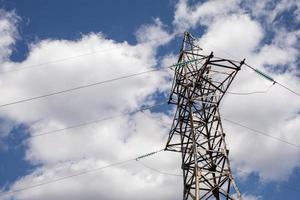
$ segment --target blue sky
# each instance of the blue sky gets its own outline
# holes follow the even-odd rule
[[[0,51],[1,72],[47,63],[31,69],[1,74],[0,90],[2,94],[1,104],[99,81],[145,70],[152,66],[159,67],[171,65],[176,62],[181,43],[183,31],[189,31],[199,39],[199,43],[206,54],[212,51],[219,56],[240,60],[244,58],[252,65],[299,92],[300,3],[292,0],[272,1],[196,1],[174,0],[156,1],[144,0],[120,1],[114,0],[34,1],[0,0]],[[32,135],[66,127],[81,122],[114,115],[163,101],[169,92],[172,75],[171,71],[162,70],[157,73],[74,92],[45,99],[6,107],[0,110],[0,178],[0,187],[2,191],[14,190],[31,184],[35,184],[91,167],[123,160],[138,154],[151,151],[164,145],[169,129],[157,120],[167,124],[172,121],[173,107],[164,106],[141,113],[125,116],[106,122],[63,132],[64,133],[31,138]],[[251,131],[223,122],[228,141],[234,174],[245,200],[270,199],[296,199],[300,192],[300,149],[267,137],[255,135]],[[0,199],[100,199],[140,199],[143,193],[150,199],[180,199],[182,190],[181,180],[159,174],[133,163],[92,175],[85,176],[5,196],[0,196]],[[247,96],[227,95],[221,105],[222,114],[231,119],[296,144],[300,145],[300,135],[299,98],[274,84],[267,93]],[[230,90],[240,92],[261,91],[273,84],[249,70],[243,69],[239,73]],[[144,161],[149,165],[164,171],[180,173],[180,158],[169,153],[162,154]],[[93,54],[63,61],[56,61],[88,53]],[[118,193],[117,188],[129,186]]]
[[[21,59],[26,55],[26,44],[38,40],[51,38],[56,39],[65,39],[74,40],[80,38],[82,34],[87,34],[93,32],[103,32],[107,37],[112,38],[118,42],[127,41],[132,44],[137,43],[133,33],[138,29],[141,24],[152,23],[154,18],[158,16],[164,22],[171,23],[173,15],[172,11],[174,7],[174,2],[170,1],[166,1],[157,5],[151,1],[133,1],[129,3],[125,1],[87,1],[72,1],[72,9],[69,1],[49,1],[45,2],[39,1],[26,2],[10,1],[4,1],[3,7],[8,10],[15,9],[18,11],[18,15],[22,17],[22,22],[19,27],[23,37],[19,40],[20,49],[24,49],[22,53],[16,53],[14,58]]]

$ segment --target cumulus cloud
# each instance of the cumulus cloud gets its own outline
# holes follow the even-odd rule
[[[137,32],[138,43],[132,46],[126,42],[118,43],[110,39],[105,38],[101,33],[90,33],[75,41],[65,40],[43,40],[30,45],[28,56],[23,62],[17,63],[9,61],[3,62],[2,72],[15,71],[1,74],[1,80],[0,89],[3,95],[0,104],[20,99],[36,96],[100,81],[149,70],[159,64],[156,55],[156,48],[172,39],[163,28],[162,23],[157,19],[153,24],[142,26]],[[170,120],[167,115],[148,112],[147,116],[141,113],[133,115],[120,117],[114,120],[66,131],[59,134],[29,138],[26,142],[26,160],[31,163],[40,166],[31,173],[17,181],[11,186],[12,190],[76,172],[88,168],[100,166],[151,151],[162,148],[167,134],[167,129],[152,118],[159,118],[163,121]],[[1,109],[0,114],[2,119],[11,119],[19,123],[24,123],[28,125],[32,135],[47,131],[63,128],[80,122],[103,118],[138,109],[144,105],[153,105],[156,101],[154,94],[165,92],[167,83],[170,73],[164,70],[143,75],[81,90],[66,94]],[[137,190],[147,192],[148,199],[152,198],[150,194],[160,188],[161,192],[157,195],[170,200],[173,194],[172,190],[178,186],[174,181],[159,174],[155,174],[135,163],[130,167],[120,167],[109,170],[105,173],[101,173],[93,175],[95,182],[88,181],[92,177],[80,177],[74,180],[69,180],[68,184],[63,183],[15,194],[13,198],[22,199],[55,199],[59,196],[61,198],[83,199],[90,195],[90,199],[96,199],[100,196],[105,199],[130,199],[135,196]],[[172,168],[174,161],[163,155],[164,162],[157,167],[164,168]],[[166,183],[170,185],[169,192],[163,192],[167,188],[160,187]],[[6,136],[11,130],[2,126]],[[33,67],[40,63],[48,63],[44,66]],[[146,37],[142,37],[143,31],[147,33]],[[131,186],[128,185],[128,180],[132,180]],[[107,193],[108,189],[117,191]],[[120,190],[122,184],[127,186]],[[81,192],[88,188],[89,192]],[[88,186],[83,182],[89,182]],[[78,190],[77,194],[72,190]],[[153,39],[158,42],[152,43]],[[162,42],[158,40],[164,38]],[[29,69],[17,71],[25,68]],[[90,188],[93,183],[94,187]]]
[[[0,9],[0,52],[1,50],[0,57],[0,62],[2,62],[6,61],[9,57],[13,49],[12,50],[12,45],[15,44],[15,41],[18,36],[18,34],[16,26],[19,20],[19,18],[15,13],[14,11],[8,12],[2,9]]]
[[[199,14],[192,20],[193,24],[189,24],[188,28],[193,28],[195,23],[205,25],[207,30],[199,39],[199,45],[205,49],[204,53],[208,53],[213,50],[217,56],[239,60],[245,58],[248,63],[263,71],[265,71],[277,80],[286,84],[292,88],[297,89],[300,82],[296,75],[298,74],[298,70],[295,66],[299,55],[297,47],[299,42],[297,30],[290,32],[283,28],[276,32],[275,36],[269,44],[261,43],[267,34],[259,20],[254,19],[240,8],[237,12],[228,12],[231,10],[223,8],[227,11],[221,18],[218,14]],[[299,141],[300,139],[298,135],[299,127],[296,122],[300,118],[298,114],[300,106],[299,98],[293,94],[275,85],[271,88],[267,94],[260,94],[239,96],[228,94],[222,104],[222,110],[224,115],[235,120],[269,133],[273,136],[285,139],[289,141]],[[258,173],[262,181],[279,180],[286,180],[293,171],[300,163],[300,158],[297,150],[291,147],[268,138],[254,136],[251,131],[240,128],[225,122],[225,129],[228,132],[227,137],[234,166],[238,170],[250,173],[254,172]],[[259,76],[245,67],[238,74],[230,90],[244,93],[255,91],[265,91],[273,84]],[[180,1],[179,6],[183,7],[185,10],[189,10],[189,14],[193,16],[194,13],[201,13],[202,7],[209,7],[221,1],[210,1],[196,6],[189,6],[186,1]],[[281,65],[286,71],[281,72],[277,70]],[[204,23],[209,15],[211,24]],[[285,162],[284,165],[278,157],[284,158]],[[182,14],[178,17],[184,18]],[[188,14],[185,19],[189,19]]]
[[[268,24],[272,24],[277,23],[276,20],[278,18],[285,12],[289,11],[292,16],[293,16],[291,20],[295,22],[299,22],[300,20],[300,5],[299,1],[295,0],[281,0],[276,2],[271,0],[266,0],[262,1],[257,0],[253,1],[245,1],[243,2],[248,9],[251,10],[251,15],[252,13],[255,17],[259,18],[263,17],[264,18]]]
[[[142,25],[136,32],[136,37],[139,43],[147,44],[151,46],[153,48],[163,45],[169,42],[174,36],[174,34],[169,33],[165,30],[166,26],[166,25],[163,24],[159,18],[155,18],[153,24]]]
[[[161,148],[164,142],[168,128],[156,122],[157,118],[168,123],[170,119],[161,114],[154,114],[149,111],[145,114],[141,113],[122,119],[117,119],[104,124],[95,125],[91,128],[87,128],[88,133],[84,132],[75,132],[55,137],[42,138],[35,141],[30,141],[37,143],[29,145],[36,148],[30,150],[36,153],[36,158],[43,159],[43,165],[30,174],[24,177],[14,184],[11,189],[16,189],[49,181],[61,177],[79,173],[86,170],[104,166],[113,162],[130,159],[153,150]],[[100,197],[104,199],[130,199],[134,198],[153,199],[153,194],[163,199],[174,199],[174,196],[181,196],[181,178],[174,176],[167,176],[153,171],[133,161],[129,163],[70,179],[14,194],[14,197],[18,199],[54,199],[58,198],[73,199],[84,199],[82,198],[97,199]],[[142,160],[147,166],[167,172],[177,174],[181,174],[175,169],[179,169],[179,156],[166,152],[156,156],[150,157]],[[8,195],[2,199],[11,198]],[[83,140],[86,145],[82,144]]]
[[[200,38],[199,42],[200,46],[204,48],[207,52],[208,50],[215,51],[219,56],[226,57],[231,57],[232,59],[241,58],[249,55],[249,53],[255,50],[263,36],[263,30],[259,24],[246,15],[240,15],[236,14],[213,20],[215,21],[207,27],[207,32]]]
[[[211,1],[189,5],[188,1],[180,0],[175,7],[173,26],[173,33],[166,31],[166,26],[157,17],[152,24],[143,25],[136,31],[137,45],[131,45],[126,42],[118,43],[111,39],[106,38],[100,33],[91,33],[76,41],[62,40],[44,40],[30,45],[28,57],[20,64],[8,61],[16,36],[16,21],[4,16],[3,21],[7,21],[8,26],[5,38],[10,38],[3,47],[7,51],[1,52],[2,72],[33,66],[39,63],[49,63],[45,66],[1,75],[0,89],[2,93],[1,104],[27,97],[31,97],[73,87],[143,71],[158,65],[167,66],[176,61],[176,55],[167,54],[160,61],[156,55],[158,47],[171,41],[177,33],[200,26],[205,26],[205,33],[198,39],[206,54],[213,50],[217,56],[239,59],[245,58],[248,62],[261,70],[266,71],[276,79],[294,88],[300,85],[297,75],[296,63],[298,58],[299,32],[279,28],[270,44],[263,43],[267,33],[260,21],[254,18],[255,14],[241,7],[241,2],[236,0],[226,1]],[[119,161],[164,146],[171,117],[165,113],[155,113],[148,111],[89,126],[74,129],[53,135],[31,138],[27,142],[26,158],[28,162],[40,165],[34,171],[11,185],[11,190],[72,174],[88,168],[100,167],[112,162]],[[70,93],[1,109],[0,114],[2,118],[28,124],[32,135],[65,127],[81,122],[112,116],[127,111],[133,111],[144,105],[150,105],[156,102],[155,94],[167,91],[171,73],[163,70],[141,76]],[[180,199],[182,190],[181,180],[176,177],[162,175],[135,163],[131,163],[88,175],[13,194],[15,199],[100,199],[132,199],[136,198],[153,199],[153,194],[160,199]],[[256,128],[289,141],[299,141],[299,99],[292,94],[275,85],[266,94],[246,96],[227,95],[221,106],[223,116]],[[263,181],[285,180],[300,163],[298,151],[289,146],[272,139],[253,135],[253,133],[224,121],[233,167],[238,176],[244,177],[253,172],[257,173]],[[238,74],[230,90],[236,92],[262,91],[273,84],[244,67]],[[147,165],[176,174],[180,173],[180,156],[172,153],[162,153],[159,157],[149,158],[144,161]],[[289,70],[279,73],[274,69],[279,66],[288,66]],[[243,198],[247,199],[261,199],[250,195]],[[66,57],[77,57],[62,61]],[[79,57],[86,52],[90,55]],[[10,130],[6,128],[6,136]],[[284,162],[279,157],[284,158]]]
[[[216,0],[204,2],[200,2],[195,5],[189,5],[187,0],[180,0],[176,5],[173,24],[176,32],[182,32],[187,30],[191,28],[194,28],[199,25],[208,25],[213,22],[214,19],[223,17],[234,11],[236,12],[240,10],[238,5],[239,1],[235,0],[231,0],[225,1]]]

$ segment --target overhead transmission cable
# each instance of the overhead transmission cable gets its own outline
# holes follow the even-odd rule
[[[104,52],[111,51],[117,49],[124,48],[121,46],[116,46],[118,47],[107,48],[94,51],[76,55],[62,58],[55,60],[50,61],[42,63],[32,64],[34,65],[29,65],[24,67],[13,69],[2,71],[0,71],[1,76],[2,75],[10,73],[15,72],[21,71],[29,69],[36,68],[49,65],[52,64],[63,62],[70,60],[76,59],[82,57],[88,56]],[[170,36],[165,36],[167,37],[162,37],[153,39],[148,41],[148,42],[157,41],[168,38],[172,37]],[[171,35],[174,37],[178,36],[181,33],[179,33]]]
[[[0,196],[2,196],[17,193],[23,191],[28,190],[46,185],[54,183],[63,181],[64,180],[80,176],[87,174],[92,173],[103,170],[104,169],[121,165],[134,161],[140,160],[145,158],[146,157],[152,156],[161,152],[165,150],[164,149],[160,149],[160,150],[155,151],[144,154],[137,157],[126,160],[121,161],[106,165],[101,167],[89,168],[81,171],[77,173],[72,174],[67,176],[64,176],[57,178],[44,182],[31,185],[25,187],[19,188],[9,191],[0,191]]]
[[[46,66],[48,65],[62,62],[74,59],[91,55],[102,52],[105,52],[116,49],[120,49],[122,47],[121,46],[117,47],[104,49],[102,49],[88,53],[81,54],[73,56],[61,58],[61,59],[54,60],[42,63],[35,64],[31,65],[28,65],[24,67],[9,70],[1,71],[0,72],[1,76],[2,75],[14,72],[26,70],[39,67]]]
[[[93,124],[114,119],[120,117],[133,114],[147,110],[157,107],[161,106],[167,103],[168,102],[162,102],[164,103],[159,103],[149,106],[145,106],[139,109],[133,111],[125,112],[112,116],[108,117],[100,118],[87,121],[80,122],[63,128],[52,130],[46,132],[42,132],[28,136],[27,139],[31,138],[38,137],[46,135],[54,134],[71,129],[77,128],[90,125]]]
[[[129,78],[131,77],[140,75],[160,70],[160,68],[154,69],[138,73],[128,75],[116,78],[90,84],[77,87],[65,90],[47,94],[31,98],[21,100],[4,104],[0,105],[0,108],[3,107],[16,104],[34,100],[63,93],[69,92],[75,90],[81,89],[89,87],[106,83],[118,80]],[[41,133],[36,135],[28,136],[31,137],[36,137],[44,135],[52,134],[63,131],[69,129],[75,128],[91,124],[107,120],[111,118],[115,118],[115,116],[113,117],[111,117],[93,120],[76,124],[60,129],[53,130],[48,132]],[[171,67],[174,66],[184,64],[188,62],[184,62],[185,63],[179,63],[171,66]],[[289,143],[294,146],[300,146],[289,142],[285,142],[285,143]],[[187,61],[189,62],[193,62],[195,60],[190,60],[192,61]],[[273,137],[274,139],[277,137]],[[280,139],[281,140],[282,139],[278,138],[276,139]],[[125,115],[123,114],[122,114],[120,115]]]
[[[273,136],[270,134],[260,130],[253,128],[250,127],[241,123],[237,122],[223,116],[221,116],[223,120],[240,127],[250,130],[251,132],[248,133],[255,133],[260,135],[265,136],[278,141],[286,144],[300,149],[300,145],[287,141],[278,137]],[[143,112],[141,112],[145,115],[161,124],[162,126],[167,127],[168,125],[170,126],[173,124],[167,124],[162,121],[150,116],[147,114]]]
[[[300,93],[297,92],[285,85],[279,82],[273,78],[269,75],[261,71],[256,68],[253,67],[246,63],[245,64],[246,66],[261,76],[270,81],[274,83],[272,84],[276,84],[289,91],[298,96],[300,96]]]
[[[145,71],[131,74],[122,76],[115,78],[97,82],[92,83],[83,85],[80,86],[58,91],[42,95],[33,97],[10,102],[2,104],[0,104],[0,108],[13,105],[22,103],[26,102],[40,99],[56,95],[66,93],[73,91],[82,89],[98,85],[101,85],[106,83],[113,82],[118,80],[127,79],[133,77],[142,75],[160,70],[162,69],[158,68],[152,68],[152,69]]]
[[[111,120],[115,118],[140,112],[141,112],[147,116],[157,121],[163,125],[165,127],[167,127],[167,124],[161,121],[151,117],[145,113],[143,111],[163,105],[167,103],[168,102],[164,102],[162,103],[156,104],[148,107],[144,107],[135,111],[122,113],[114,116],[86,121],[75,124],[59,129],[55,129],[50,131],[38,133],[33,135],[29,135],[26,139],[28,139],[42,136],[56,134],[66,130],[72,129],[80,127],[87,126],[92,124],[99,123],[105,121]],[[300,148],[300,145],[289,142],[278,137],[273,136],[270,134],[250,127],[240,123],[234,121],[230,119],[226,118],[222,116],[222,119],[238,126],[251,130],[251,131],[256,133],[276,140],[292,146],[295,147]]]
[[[298,96],[300,96],[300,93],[281,83],[274,79],[269,75],[261,71],[256,68],[253,67],[245,62],[244,64],[249,68],[261,76],[270,81],[273,82],[273,85],[276,84],[289,91],[294,94]],[[229,56],[235,58],[233,59],[238,59],[237,57],[230,53],[222,49],[215,46],[215,45],[210,44],[207,46],[210,46],[221,51]],[[235,60],[230,60],[233,62],[240,63],[239,61]],[[252,93],[254,92],[250,92],[250,94],[254,94],[258,92]],[[196,40],[200,41],[199,39]],[[261,92],[264,93],[266,92]]]
[[[88,84],[75,87],[50,93],[38,96],[32,97],[10,102],[2,104],[0,104],[0,108],[13,105],[22,103],[26,102],[40,99],[56,95],[66,93],[73,91],[82,89],[98,85],[100,85],[111,82],[115,81],[129,78],[142,75],[149,73],[158,71],[163,69],[170,68],[174,66],[185,64],[189,62],[193,62],[196,60],[191,60],[184,62],[175,64],[167,67],[161,68],[153,68],[153,67],[148,70],[141,72],[130,74],[115,78],[102,81]],[[278,83],[278,82],[266,75],[263,76],[268,78],[268,80],[273,80],[274,83]],[[287,87],[280,84],[282,86],[291,91],[293,91]],[[247,94],[259,93],[263,93],[261,92],[252,92],[250,93]],[[254,70],[257,72],[260,74],[264,74],[261,72],[259,73],[258,70]],[[298,95],[298,94],[294,92],[294,93]],[[250,67],[253,69],[251,66]]]
[[[257,91],[243,92],[227,91],[226,93],[234,95],[248,95],[257,94],[261,94],[268,93],[270,90],[272,86],[273,88],[274,84],[270,85],[267,89],[261,91]]]
[[[161,68],[155,68],[150,70],[132,74],[119,77],[112,79],[102,81],[94,83],[72,88],[51,93],[26,99],[24,99],[0,105],[0,108],[3,107],[16,104],[39,99],[51,96],[69,92],[76,90],[77,90],[98,85],[115,81],[132,77],[137,76],[144,74],[161,70]],[[85,122],[71,126],[60,129],[55,130],[39,134],[35,136],[31,136],[34,137],[49,134],[62,131],[65,130],[82,126],[90,124],[95,123],[99,121],[109,120],[105,118],[103,119],[97,120],[86,122]],[[279,83],[269,76],[261,72],[247,64],[246,63],[247,66],[263,76],[274,83]],[[184,64],[195,61],[195,60],[179,63],[168,67],[171,67]],[[291,90],[287,87],[281,84],[279,84],[289,90],[297,95],[299,94]],[[285,141],[281,141],[287,143],[291,145],[299,147],[299,145],[296,145],[292,143]],[[264,92],[256,91],[258,92],[250,92],[253,93],[266,93]],[[234,94],[234,91],[230,93]],[[278,138],[276,138],[280,140],[282,139]],[[277,137],[273,137],[274,139]],[[238,93],[241,94],[243,93]],[[249,94],[251,93],[246,93]]]
[[[47,135],[56,134],[66,130],[72,129],[80,127],[86,126],[97,123],[114,119],[122,116],[129,115],[139,112],[141,112],[150,118],[157,121],[163,125],[165,127],[172,124],[167,124],[150,116],[144,112],[143,111],[163,105],[167,103],[168,102],[164,102],[162,103],[155,104],[151,106],[143,107],[134,111],[129,112],[125,112],[114,116],[104,118],[96,119],[88,121],[80,122],[79,123],[64,127],[65,128],[50,130],[52,131],[43,132],[28,136],[27,139],[43,136]],[[251,131],[256,133],[276,140],[292,146],[295,147],[300,148],[300,145],[295,144],[277,137],[273,136],[272,135],[256,129],[250,127],[240,123],[234,121],[228,118],[226,118],[222,116],[222,119],[238,126],[251,130]]]
[[[155,168],[151,167],[147,165],[141,161],[140,160],[136,160],[138,163],[144,167],[156,172],[160,174],[167,175],[171,176],[182,177],[182,175],[178,174],[171,173],[162,171]]]
[[[254,133],[255,133],[265,136],[269,137],[276,140],[292,146],[298,148],[300,148],[300,145],[292,143],[288,141],[282,139],[278,137],[272,136],[272,135],[256,129],[250,127],[240,123],[234,121],[227,118],[224,118],[222,115],[222,118],[223,120],[236,125],[247,129],[253,132]]]
[[[19,71],[32,68],[51,64],[65,61],[73,59],[90,55],[101,52],[105,52],[107,51],[122,48],[120,47],[115,47],[113,48],[103,49],[96,51],[92,52],[64,58],[47,62],[28,66],[17,69],[9,70],[0,72],[0,74],[4,74],[6,73]],[[257,73],[261,75],[271,81],[273,81],[273,84],[276,84],[275,83],[279,85],[285,89],[293,93],[298,96],[300,96],[300,94],[287,86],[275,80],[266,74],[250,66],[249,64],[245,63],[246,66],[253,70]],[[247,92],[243,93],[233,92],[229,92],[230,94],[243,95],[247,95],[261,93],[267,93],[263,91],[259,91],[257,92]],[[212,46],[222,51],[226,54],[230,56],[232,56],[236,58],[234,55],[230,54],[226,51],[216,47],[210,44],[210,46]],[[166,37],[157,38],[155,39],[149,41],[155,41],[160,40],[164,38],[168,38],[171,36],[168,36]],[[234,62],[238,62],[240,61],[232,60],[230,61]],[[175,34],[172,36],[176,36],[180,34]],[[33,100],[37,98],[35,98],[30,99]],[[56,94],[52,94],[50,96],[54,95]],[[40,97],[38,98],[42,98],[44,97]],[[0,107],[4,107],[2,106],[0,105]]]
[[[253,131],[250,133],[255,133],[271,138],[284,143],[289,145],[300,149],[300,145],[292,143],[288,141],[282,139],[278,137],[273,136],[270,134],[263,131],[258,130],[245,125],[234,121],[225,117],[223,115],[221,116],[223,120],[231,123],[236,125],[247,129]],[[213,115],[215,114],[208,112]]]
[[[115,78],[109,79],[102,81],[92,83],[79,86],[67,89],[54,92],[38,96],[27,98],[2,104],[0,104],[0,108],[22,103],[36,100],[48,97],[66,93],[71,92],[77,90],[83,89],[91,87],[108,83],[124,79],[132,78],[133,77],[142,75],[150,73],[169,68],[176,66],[181,65],[192,62],[196,61],[194,60],[189,60],[191,61],[187,61],[179,63],[169,66],[161,68],[156,68],[152,67],[148,68],[148,70],[136,73],[126,75]]]

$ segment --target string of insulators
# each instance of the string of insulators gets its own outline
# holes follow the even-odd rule
[[[253,70],[261,76],[272,82],[273,82],[274,85],[276,82],[272,77],[264,73],[257,69],[255,69]]]
[[[272,77],[259,70],[256,68],[254,68],[246,63],[245,64],[245,65],[254,71],[259,75],[272,82],[273,82],[273,84],[277,83]]]
[[[140,156],[136,158],[136,162],[137,161],[146,157],[148,157],[158,153],[164,150],[162,148],[162,150],[151,152]]]
[[[200,59],[194,59],[192,60],[181,62],[178,63],[173,65],[174,66],[184,65],[189,63],[192,62],[199,60]]]
[[[254,71],[258,74],[265,78],[266,79],[274,83],[273,84],[273,85],[276,84],[293,93],[298,96],[300,96],[300,93],[299,93],[284,85],[279,82],[278,82],[275,80],[270,76],[262,72],[257,69],[255,69],[249,65],[245,63],[245,65]]]

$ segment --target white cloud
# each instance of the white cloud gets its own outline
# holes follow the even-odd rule
[[[200,39],[200,44],[207,50],[213,50],[217,56],[245,58],[260,69],[265,70],[264,65],[295,65],[295,59],[299,56],[295,47],[299,39],[299,33],[282,30],[276,32],[276,36],[269,45],[260,44],[265,35],[264,27],[256,20],[252,18],[239,7],[239,1],[210,1],[189,6],[187,1],[181,0],[176,6],[174,21],[174,34],[167,32],[165,26],[158,18],[154,20],[154,24],[143,25],[136,33],[138,45],[130,45],[125,42],[121,43],[105,38],[100,34],[91,33],[76,41],[58,40],[44,40],[31,45],[28,57],[22,63],[4,62],[2,70],[11,70],[89,52],[96,52],[90,55],[67,60],[63,62],[53,62],[42,68],[1,75],[0,89],[2,93],[1,104],[26,97],[34,96],[132,73],[144,71],[155,64],[168,65],[177,59],[173,54],[167,55],[160,62],[156,57],[156,51],[159,46],[168,43],[178,32],[201,25],[207,28],[205,33]],[[164,145],[168,131],[166,126],[171,120],[167,114],[146,112],[123,117],[86,127],[69,130],[64,133],[29,139],[26,158],[29,162],[42,164],[34,172],[22,178],[13,184],[11,190],[57,177],[75,173],[79,170],[102,165],[128,158],[139,153],[151,151]],[[1,109],[0,113],[2,117],[29,124],[33,134],[65,127],[80,122],[114,115],[125,111],[138,109],[142,104],[150,104],[155,101],[153,94],[159,90],[163,91],[167,90],[169,72],[162,71],[83,90]],[[160,199],[173,199],[181,196],[182,183],[176,178],[153,173],[137,164],[133,163],[88,175],[14,194],[16,199],[100,199],[132,199],[136,198],[153,199],[153,195]],[[224,116],[270,133],[274,136],[290,141],[300,141],[298,134],[300,101],[289,92],[275,86],[265,95],[239,96],[227,95],[222,104],[222,112]],[[233,162],[233,170],[244,176],[252,172],[258,173],[262,181],[285,180],[300,163],[298,151],[274,140],[254,135],[249,131],[232,125],[223,121],[230,149],[230,157]],[[262,90],[272,84],[244,68],[238,75],[230,90],[235,91],[253,91]],[[167,172],[178,173],[180,158],[171,153],[164,153],[158,157],[159,163],[155,158],[145,161],[149,165]],[[267,72],[277,79],[296,89],[300,83],[294,68],[282,74]],[[7,59],[11,52],[11,46],[14,42],[15,31],[9,31],[7,37],[13,39],[4,47],[8,49],[0,56]],[[244,196],[249,199],[260,199],[259,197]],[[9,23],[15,28],[15,20]],[[288,33],[290,37],[283,37]],[[152,118],[160,120],[162,124]]]
[[[174,35],[169,33],[165,30],[165,26],[158,17],[154,19],[154,24],[142,25],[137,31],[135,35],[139,43],[146,44],[150,45],[152,48],[156,48],[169,42],[170,42],[171,39],[173,39]]]
[[[242,58],[249,55],[249,53],[255,50],[263,36],[263,30],[258,23],[250,19],[250,17],[246,15],[232,15],[214,20],[214,23],[210,24],[207,28],[207,32],[201,37],[199,42],[201,47],[202,47],[206,50],[210,50],[216,52],[219,56],[228,57],[232,57],[231,53],[234,55],[234,59],[238,58]]]
[[[230,0],[226,1],[218,0],[208,1],[203,3],[201,2],[195,5],[189,5],[187,0],[180,0],[176,5],[176,7],[173,24],[175,28],[175,32],[180,33],[185,31],[190,28],[194,28],[198,25],[208,25],[213,22],[213,20],[217,18],[221,18],[234,11],[236,12],[239,11],[238,6],[239,1],[235,0]]]
[[[36,65],[40,63],[47,63],[47,65],[11,73],[1,74],[0,90],[3,96],[0,104],[8,102],[61,90],[144,71],[148,70],[159,63],[155,56],[157,47],[168,42],[171,38],[164,29],[160,21],[156,20],[153,25],[142,26],[137,32],[138,44],[130,45],[126,42],[119,43],[105,38],[100,34],[91,33],[76,41],[60,40],[44,40],[30,45],[28,57],[21,63],[8,62],[3,63],[3,71],[15,70]],[[27,141],[26,160],[31,163],[40,165],[33,172],[12,184],[11,189],[18,188],[72,173],[85,168],[100,166],[151,151],[156,148],[163,148],[168,130],[151,117],[157,117],[163,120],[170,120],[166,115],[147,112],[149,116],[140,113],[130,116],[123,116],[110,121],[70,130],[56,134],[40,137],[31,138]],[[0,112],[1,117],[15,120],[19,123],[29,124],[32,135],[47,131],[66,127],[80,122],[103,118],[138,109],[143,105],[151,105],[155,103],[153,95],[157,92],[164,92],[167,79],[171,75],[166,70],[162,70],[144,75],[105,84],[49,98],[8,107],[2,108]],[[133,164],[129,167],[123,166],[107,170],[106,172],[93,175],[93,182],[90,176],[84,176],[74,179],[66,180],[67,184],[61,183],[51,185],[13,195],[18,199],[53,199],[62,198],[83,199],[90,195],[90,199],[99,199],[99,195],[105,199],[130,199],[137,195],[135,191],[140,190],[139,194],[146,194],[147,198],[151,200],[154,190],[160,198],[171,199],[175,193],[171,192],[180,184],[175,183],[173,178],[169,178],[159,174],[155,174],[137,164]],[[161,169],[174,170],[173,160],[165,156],[159,156],[165,161],[159,163],[151,162]],[[74,57],[91,52],[90,55],[59,61],[67,57]],[[157,43],[151,41],[167,36],[164,40]],[[142,37],[143,32],[147,32],[147,37]],[[168,187],[162,187],[165,183]],[[129,187],[120,187],[125,185]]]
[[[41,152],[37,157],[45,159],[42,166],[27,176],[21,179],[13,185],[12,189],[16,189],[26,187],[65,176],[78,173],[87,169],[91,169],[104,166],[111,163],[128,159],[135,157],[161,147],[164,142],[168,129],[157,122],[153,117],[158,117],[163,121],[170,121],[164,115],[158,114],[153,114],[148,111],[146,115],[141,113],[135,115],[124,119],[117,119],[105,124],[101,124],[85,129],[89,132],[78,132],[40,139],[30,146],[38,148],[29,150],[36,153]],[[134,161],[129,163],[109,168],[96,172],[39,187],[14,194],[14,197],[18,199],[54,199],[60,198],[69,199],[82,199],[86,198],[93,199],[131,199],[136,198],[151,199],[155,196],[164,199],[173,199],[177,196],[181,196],[181,178],[174,176],[168,176],[154,172]],[[180,157],[171,153],[163,152],[157,155],[141,160],[146,164],[156,169],[170,173],[179,174],[178,170],[180,165],[178,162]]]
[[[18,33],[16,27],[17,23],[19,19],[17,15],[13,11],[9,12],[7,12],[4,10],[0,9],[0,52],[1,50],[0,57],[0,61],[1,63],[7,60],[10,55],[12,51],[12,45],[15,44],[15,41],[18,35]]]
[[[263,41],[267,33],[260,21],[252,17],[241,6],[239,1],[229,1],[226,3],[219,1],[208,1],[204,3],[199,3],[195,5],[188,5],[188,1],[179,1],[176,7],[174,23],[178,30],[187,29],[192,29],[200,25],[205,26],[205,32],[199,39],[199,44],[205,49],[204,53],[210,53],[212,50],[216,56],[238,60],[246,58],[246,62],[261,70],[266,72],[272,76],[277,80],[296,90],[300,83],[299,78],[295,75],[299,73],[296,62],[299,55],[297,47],[299,44],[299,35],[298,31],[289,31],[282,27],[276,24],[275,36],[270,43],[264,45]],[[222,103],[222,112],[224,116],[269,133],[273,136],[281,138],[296,143],[300,141],[299,134],[299,127],[296,122],[298,122],[300,117],[298,113],[300,108],[299,98],[293,94],[276,85],[266,94],[259,94],[242,96],[230,95],[229,93]],[[292,173],[294,169],[300,165],[300,158],[297,149],[286,145],[272,139],[260,136],[256,136],[250,131],[233,125],[229,123],[224,122],[226,132],[230,150],[230,157],[233,161],[235,170],[239,171],[256,172],[260,177],[262,181],[287,180]],[[262,91],[267,89],[272,83],[264,79],[244,66],[237,76],[230,90],[236,92],[241,92]],[[287,69],[284,73],[279,73],[274,68],[279,67]],[[266,5],[260,5],[261,9],[266,9]],[[288,5],[284,10],[291,6]],[[269,68],[265,68],[266,64]]]
[[[285,12],[288,10],[293,17],[292,20],[296,22],[300,22],[300,2],[296,0],[281,0],[276,2],[271,0],[267,0],[261,1],[257,0],[253,1],[252,0],[250,1],[246,1],[244,2],[247,7],[251,10],[251,12],[255,17],[259,18],[263,17],[267,23],[265,24],[274,25],[276,18],[277,18]]]
[[[96,52],[95,54],[62,62],[49,63],[46,67],[33,70],[25,70],[14,73],[2,75],[1,91],[5,94],[5,98],[1,98],[1,103],[8,102],[28,97],[31,97],[73,87],[96,82],[134,73],[145,71],[151,67],[156,65],[156,61],[152,52],[147,45],[130,46],[126,42],[118,44],[111,40],[106,40],[100,35],[91,34],[78,41],[43,41],[32,46],[28,58],[20,64],[13,65],[10,63],[10,69],[20,68],[49,61],[52,58],[58,58],[79,55],[85,52]],[[85,119],[91,119],[102,116],[112,115],[121,111],[136,109],[147,98],[151,99],[150,95],[160,89],[156,86],[163,83],[164,72],[155,72],[134,78],[106,84],[99,87],[92,87],[88,89],[70,93],[67,95],[59,95],[53,98],[17,105],[13,107],[2,109],[2,114],[20,121],[31,122],[43,119],[48,120],[54,119],[67,124]],[[103,49],[111,49],[110,51],[100,52]]]

